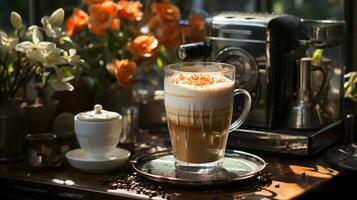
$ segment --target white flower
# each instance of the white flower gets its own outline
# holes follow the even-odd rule
[[[43,28],[45,32],[48,37],[56,38],[61,36],[63,35],[62,32],[62,28],[60,27],[53,26],[50,22],[50,18],[48,16],[44,16],[41,20],[41,22],[43,26]]]
[[[12,11],[14,12],[11,12],[10,17],[10,21],[13,27],[17,30],[19,30],[22,26],[22,19],[20,15],[16,12]]]
[[[34,42],[26,41],[25,41],[16,45],[15,49],[20,52],[25,53],[30,60],[35,61],[44,62],[45,60],[42,50],[47,48],[50,44],[49,42],[41,42],[43,38],[42,34],[41,33],[38,29],[34,29],[33,33],[32,34],[32,41]]]
[[[45,32],[48,37],[56,38],[57,36],[57,34],[55,30],[49,22],[49,17],[47,16],[43,16],[45,17],[41,18],[41,22],[43,26],[43,28]]]
[[[26,32],[26,37],[31,38],[34,30],[36,29],[40,30],[41,28],[35,25],[31,25],[30,28],[29,26]]]
[[[71,65],[77,65],[80,61],[80,56],[76,55],[76,49],[70,49],[69,52],[66,52],[65,50],[64,55],[64,59]]]
[[[56,48],[56,47],[55,43],[43,41],[42,42],[43,38],[42,34],[38,29],[34,29],[32,35],[32,42],[28,41],[25,41],[15,46],[16,51],[22,52],[26,54],[29,60],[36,61],[43,63],[45,66],[49,67],[53,67],[52,63],[56,63],[58,62],[57,57],[62,51],[61,49]]]
[[[43,40],[43,36],[39,29],[34,29],[32,36],[32,38],[33,42],[38,43]]]
[[[72,85],[68,82],[64,82],[60,80],[56,79],[52,79],[50,82],[50,83],[52,87],[55,91],[73,91],[74,89],[73,85]]]
[[[44,30],[47,36],[50,37],[55,38],[63,36],[61,25],[62,25],[64,18],[64,10],[61,8],[53,12],[50,17],[46,16],[44,16],[41,20]]]
[[[17,45],[19,41],[17,37],[8,37],[6,33],[1,31],[0,32],[0,51],[3,53],[10,53],[14,52],[14,49],[16,45]]]
[[[64,36],[60,39],[62,39],[61,42],[64,43],[64,42],[73,43],[72,39],[71,38],[67,36]]]
[[[33,61],[37,61],[42,63],[46,61],[42,51],[38,50],[39,49],[34,49],[34,50],[27,52],[27,56],[29,60]]]
[[[60,9],[58,9],[52,13],[49,19],[49,23],[54,27],[58,27],[62,25],[64,18],[64,11],[61,7]]]
[[[73,91],[74,89],[74,87],[68,82],[73,79],[74,79],[74,76],[65,77],[63,70],[63,68],[56,68],[55,75],[55,77],[50,80],[50,83],[54,90],[59,91]]]
[[[61,52],[56,51],[58,50],[50,51],[52,50],[47,50],[45,53],[45,60],[42,64],[45,66],[43,67],[54,68],[58,65],[65,64],[66,64],[66,60],[62,57]]]

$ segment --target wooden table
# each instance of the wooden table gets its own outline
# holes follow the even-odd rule
[[[207,193],[205,188],[193,189],[195,188],[181,188],[172,186],[164,188],[170,193],[170,199],[184,200],[215,199],[290,199],[302,196],[306,193],[326,184],[334,177],[339,175],[339,171],[329,168],[323,159],[323,153],[311,158],[291,157],[280,155],[271,155],[253,152],[264,159],[268,164],[264,172],[272,174],[272,184],[263,187],[260,191],[254,188],[248,189],[237,183],[227,187],[221,186],[213,193]],[[19,194],[42,196],[54,196],[69,197],[75,199],[120,199],[124,198],[133,199],[148,199],[147,195],[137,195],[134,191],[118,190],[109,193],[106,185],[101,184],[100,180],[103,174],[87,174],[72,168],[66,163],[58,168],[43,170],[45,169],[37,170],[29,169],[23,161],[12,163],[0,163],[0,182],[2,186],[0,190],[0,195],[9,195],[5,197],[13,197]],[[70,185],[62,184],[61,181],[70,180],[74,182],[74,185]],[[151,139],[157,141],[160,136],[150,135]]]

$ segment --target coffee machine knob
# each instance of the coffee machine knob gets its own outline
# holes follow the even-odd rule
[[[259,74],[258,66],[253,57],[249,52],[241,48],[237,47],[228,47],[223,49],[222,49],[218,54],[215,60],[218,62],[227,63],[232,65],[236,67],[236,87],[239,88],[243,88],[250,92],[254,91],[256,87],[258,84],[259,78],[258,80]]]
[[[187,57],[187,50],[185,48],[181,47],[180,46],[177,50],[177,57],[181,60],[185,60]]]
[[[184,61],[193,60],[202,59],[209,55],[209,51],[210,51],[208,46],[203,42],[199,42],[197,43],[192,43],[180,45],[176,52],[179,60]]]

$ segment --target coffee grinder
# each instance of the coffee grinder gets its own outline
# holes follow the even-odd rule
[[[239,69],[240,74],[236,74],[236,87],[245,89],[249,91],[253,100],[251,112],[243,126],[235,132],[231,133],[228,140],[228,145],[234,148],[245,148],[306,156],[314,154],[334,143],[338,140],[341,134],[336,129],[341,125],[343,113],[343,76],[344,72],[343,47],[344,21],[327,21],[305,20],[289,15],[278,15],[255,13],[221,12],[213,15],[206,20],[206,41],[201,43],[184,44],[179,47],[177,52],[179,59],[185,61],[200,60],[230,63]],[[233,112],[238,115],[240,111],[238,109]],[[239,107],[239,98],[235,106]]]

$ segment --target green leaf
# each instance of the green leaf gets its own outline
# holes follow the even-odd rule
[[[159,69],[163,69],[164,67],[164,62],[163,61],[160,57],[156,59],[156,64]]]

